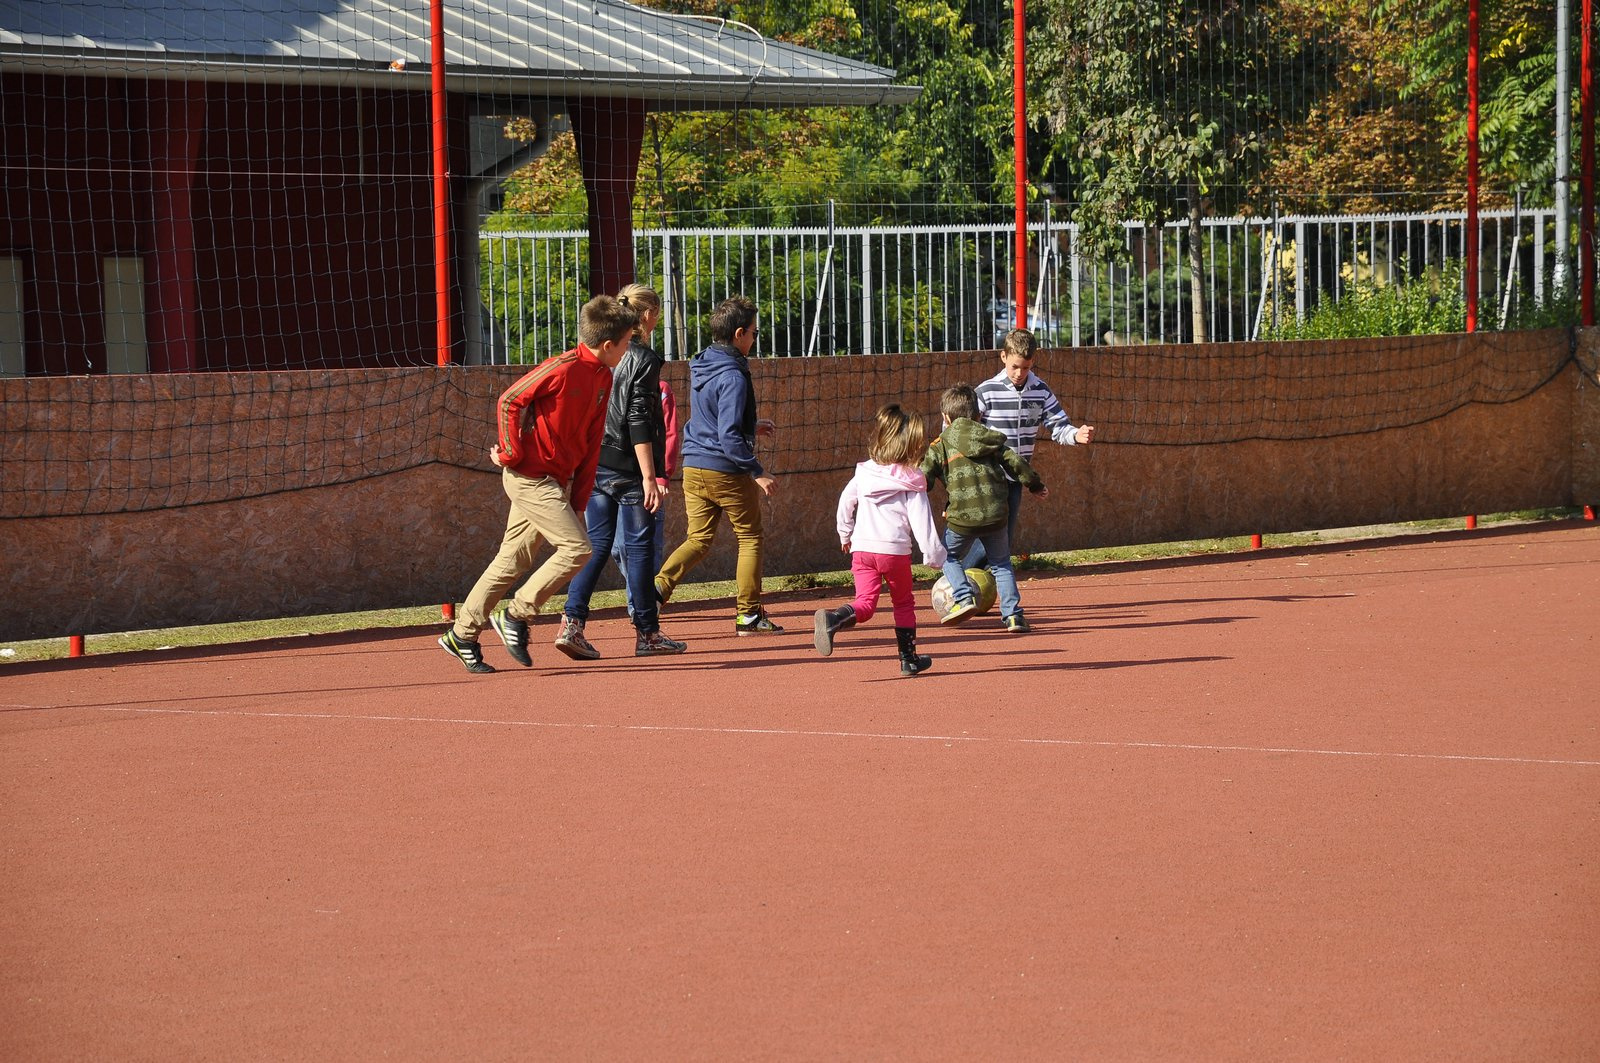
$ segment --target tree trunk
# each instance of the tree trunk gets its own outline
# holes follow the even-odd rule
[[[1189,187],[1189,214],[1188,241],[1193,342],[1203,343],[1208,341],[1204,265],[1202,251],[1202,204],[1197,184],[1191,183]]]

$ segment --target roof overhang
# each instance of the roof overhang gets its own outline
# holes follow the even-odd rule
[[[655,110],[905,105],[917,99],[921,87],[894,83],[895,71],[771,39],[724,20],[671,15],[615,0],[494,0],[490,3],[445,0],[446,91],[476,96],[535,98],[606,97],[643,99]],[[270,15],[241,9],[233,0],[165,0],[158,16],[136,0],[120,5],[79,0],[17,0],[0,7],[0,67],[8,71],[122,78],[265,84],[313,84],[426,92],[430,88],[428,0],[277,0]]]

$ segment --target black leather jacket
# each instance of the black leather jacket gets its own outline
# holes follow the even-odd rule
[[[654,349],[635,339],[613,372],[613,383],[607,405],[599,463],[609,469],[643,478],[634,448],[640,442],[650,442],[657,476],[664,470],[666,433],[660,393],[660,372],[664,360]]]

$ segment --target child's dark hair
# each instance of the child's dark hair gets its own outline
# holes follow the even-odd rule
[[[975,388],[965,383],[959,383],[945,390],[941,397],[941,413],[950,423],[962,417],[975,421],[979,420],[978,402]]]
[[[608,342],[631,336],[639,320],[639,314],[610,295],[597,295],[581,307],[578,331],[579,340],[593,351]]]
[[[711,315],[709,324],[712,342],[731,343],[737,330],[750,328],[758,316],[758,309],[753,301],[742,295],[736,295],[727,298],[717,305]]]
[[[1015,354],[1031,360],[1039,348],[1039,342],[1030,330],[1022,328],[1013,328],[1007,332],[1002,343],[1001,352],[1002,356]]]
[[[920,462],[927,449],[925,433],[922,418],[909,413],[897,404],[890,403],[880,407],[875,413],[875,425],[868,453],[872,460],[885,465],[914,465]]]

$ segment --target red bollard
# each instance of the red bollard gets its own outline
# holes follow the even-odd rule
[[[1262,535],[1258,534],[1252,534],[1250,541],[1250,548],[1253,550],[1257,550],[1261,549],[1263,544]]]
[[[1474,515],[1470,515],[1465,518],[1465,528],[1468,530],[1473,530],[1477,528],[1477,517]]]
[[[75,658],[85,656],[85,636],[81,635],[69,636],[69,657]]]
[[[1584,508],[1584,519],[1590,521],[1595,520],[1595,511],[1593,505],[1586,505]]]
[[[452,621],[455,619],[455,607],[453,603],[444,603],[441,607],[441,612],[443,620]]]

